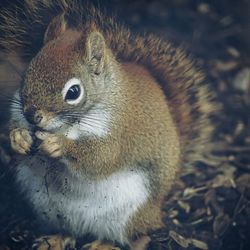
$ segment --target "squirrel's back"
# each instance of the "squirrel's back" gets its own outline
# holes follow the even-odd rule
[[[48,25],[54,17],[62,15],[66,26],[74,29],[79,30],[84,34],[88,34],[90,30],[95,29],[100,30],[104,36],[107,45],[113,52],[119,62],[124,63],[133,63],[144,66],[150,73],[160,84],[165,93],[168,104],[181,138],[182,148],[182,154],[189,163],[200,158],[204,151],[207,150],[204,143],[210,140],[213,129],[210,118],[216,108],[213,98],[213,94],[209,89],[202,72],[196,68],[192,60],[186,56],[184,52],[178,48],[174,48],[169,42],[164,41],[153,35],[135,35],[127,29],[117,23],[114,19],[107,16],[91,5],[80,1],[56,0],[57,1],[41,0],[34,1],[30,0],[25,0],[22,6],[13,6],[7,10],[2,12],[0,19],[0,25],[1,35],[0,46],[7,51],[15,51],[23,58],[24,62],[29,62],[38,52],[42,47],[44,34]]]

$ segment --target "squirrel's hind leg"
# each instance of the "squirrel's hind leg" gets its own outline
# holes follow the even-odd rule
[[[97,240],[96,241],[89,243],[85,245],[80,249],[85,250],[122,250],[118,247],[115,247],[115,246],[109,243],[105,243],[101,241]]]
[[[44,236],[37,238],[34,242],[32,246],[32,250],[66,250],[75,249],[75,239],[72,238],[67,236],[55,235],[52,235],[48,236]]]
[[[148,245],[150,241],[151,240],[149,236],[143,236],[141,237],[136,240],[132,242],[131,243],[131,250],[146,250]]]
[[[95,241],[85,245],[80,249],[83,250],[120,250],[122,249],[118,247],[116,247],[111,243],[107,243],[97,240]],[[147,248],[147,246],[150,241],[150,237],[148,236],[143,236],[132,242],[130,242],[130,246],[128,245],[127,245],[126,249],[135,250],[146,250]],[[125,248],[121,248],[123,249],[125,249]]]

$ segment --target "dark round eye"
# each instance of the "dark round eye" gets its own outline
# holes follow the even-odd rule
[[[81,93],[81,89],[79,85],[72,85],[68,90],[66,94],[65,99],[67,101],[71,101],[75,100],[79,97]]]

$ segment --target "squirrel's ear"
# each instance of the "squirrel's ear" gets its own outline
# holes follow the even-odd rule
[[[102,71],[104,66],[105,52],[105,42],[104,38],[101,33],[98,32],[98,31],[95,31],[91,32],[87,39],[86,47],[87,57],[91,70],[96,74],[100,74]]]
[[[64,15],[60,15],[58,16],[57,16],[52,20],[48,26],[44,36],[44,44],[45,44],[50,41],[56,38],[60,35],[64,33],[66,29],[67,24],[66,23],[65,18],[64,20]]]

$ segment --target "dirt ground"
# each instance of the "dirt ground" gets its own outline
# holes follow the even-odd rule
[[[213,154],[208,156],[206,160],[198,163],[194,166],[188,166],[182,167],[180,176],[163,206],[165,227],[156,232],[149,232],[152,239],[148,249],[177,249],[250,250],[250,0],[228,0],[208,1],[188,0],[148,1],[144,0],[126,1],[113,0],[111,1],[98,1],[101,8],[105,7],[110,12],[116,12],[121,21],[137,32],[151,32],[169,40],[175,45],[181,46],[196,59],[198,64],[206,73],[209,81],[223,107],[223,111],[214,121],[217,127],[215,136]],[[12,176],[6,171],[6,165],[2,161],[0,169],[0,249],[29,249],[32,241],[39,233],[36,228],[36,221],[27,205],[13,184]],[[10,73],[11,79],[9,85],[19,77],[15,70],[0,54],[0,89],[3,90],[1,86],[6,83],[4,78],[6,71]],[[1,120],[3,124],[6,119],[7,115],[1,113]],[[1,1],[0,7],[7,5],[9,1]]]

